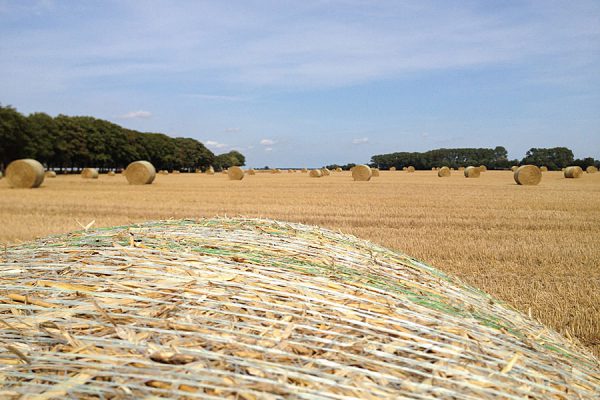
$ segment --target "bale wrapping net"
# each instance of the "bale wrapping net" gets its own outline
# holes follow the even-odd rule
[[[14,188],[37,188],[44,182],[45,172],[43,165],[36,160],[32,159],[19,159],[21,160],[16,160],[10,163],[6,169],[6,177],[10,186]]]
[[[600,367],[597,359],[555,332],[484,293],[414,258],[347,235],[311,226],[266,220],[225,219],[173,220],[77,232],[10,247],[0,254],[0,397],[7,399],[66,396],[70,398],[291,398],[304,399],[407,398],[514,399],[533,398],[590,399],[600,392]]]

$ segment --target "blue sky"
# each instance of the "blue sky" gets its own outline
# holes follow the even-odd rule
[[[521,158],[530,147],[568,146],[579,157],[600,157],[600,1],[366,1],[356,0],[322,1],[15,1],[0,0],[0,103],[13,105],[24,114],[40,110],[50,114],[87,115],[110,120],[128,128],[197,138],[218,154],[235,148],[245,153],[249,166],[317,166],[333,163],[368,162],[371,155],[399,151],[422,151],[443,147],[506,147],[511,158]]]

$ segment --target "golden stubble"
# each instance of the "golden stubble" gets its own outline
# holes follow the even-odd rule
[[[0,180],[0,243],[14,243],[42,236],[77,230],[94,219],[96,228],[157,219],[210,217],[218,215],[260,217],[312,224],[340,230],[411,255],[463,279],[563,333],[576,337],[600,356],[600,174],[585,174],[581,179],[564,179],[562,172],[545,172],[539,186],[517,186],[510,171],[486,171],[478,179],[465,179],[461,171],[453,171],[449,178],[439,178],[436,171],[419,171],[415,173],[383,171],[369,182],[353,182],[350,172],[332,172],[330,176],[315,179],[299,172],[292,174],[259,173],[234,182],[224,174],[209,175],[201,174],[158,175],[152,185],[130,186],[124,177],[101,175],[98,180],[85,180],[78,176],[59,176],[55,179],[46,179],[40,189],[10,189],[5,179]]]

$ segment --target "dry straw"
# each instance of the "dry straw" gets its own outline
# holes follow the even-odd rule
[[[179,170],[173,170],[173,174],[179,174],[182,172]]]
[[[512,172],[515,172],[518,168],[518,166],[512,166],[511,169]]]
[[[160,173],[159,174],[163,175],[167,175],[170,173],[166,170],[162,170],[158,172]]]
[[[206,174],[210,175],[214,175],[215,173],[214,168],[212,166],[208,166],[210,167],[206,170]]]
[[[541,169],[534,165],[521,165],[514,173],[514,179],[517,184],[522,185],[535,185],[539,184],[542,178],[542,173]]]
[[[313,178],[317,178],[322,177],[322,173],[321,170],[317,169],[314,169],[310,171],[309,176]]]
[[[485,165],[481,165],[477,168],[479,168],[480,172],[485,172],[487,171],[487,167]]]
[[[326,168],[322,168],[321,171],[322,175],[325,176],[330,176],[330,170]]]
[[[249,169],[248,171],[247,169],[247,174],[250,175],[255,175],[256,173],[257,172],[253,169]]]
[[[368,181],[371,179],[372,175],[372,171],[370,167],[366,165],[357,165],[352,172],[352,176],[355,182],[356,181]]]
[[[415,167],[413,166],[409,166],[406,168],[406,172],[411,173],[415,172]]]
[[[389,171],[395,171],[398,169],[394,166],[393,166],[389,168]],[[402,168],[404,169],[407,167]]]
[[[372,177],[378,177],[380,176],[380,172],[378,168],[371,168]]]
[[[445,166],[443,167],[441,167],[437,172],[438,177],[450,177],[451,175],[451,169]]]
[[[344,234],[305,225],[246,219],[208,219],[157,222],[56,236],[8,248],[0,252],[0,396],[4,399],[96,398],[105,399],[179,398],[194,399],[395,399],[402,398],[429,399],[593,399],[600,393],[600,366],[597,359],[551,329],[471,286],[411,257]]]
[[[115,171],[110,171],[106,174],[109,176],[116,176],[116,175]]]
[[[567,178],[579,178],[582,176],[583,172],[582,168],[578,166],[570,166],[565,168],[564,173],[564,177]]]
[[[50,178],[56,178],[57,176],[56,172],[54,171],[46,171],[45,173],[45,177]]]
[[[307,173],[308,171],[308,169],[304,168],[300,171],[303,173]]]
[[[126,169],[125,173],[127,181],[131,184],[137,185],[150,184],[153,182],[156,176],[156,171],[154,166],[150,162],[146,161],[137,161],[130,163]]]
[[[462,166],[457,169],[460,171],[464,171],[465,169],[466,168]]]
[[[478,167],[470,166],[464,169],[464,176],[467,178],[478,178],[480,175],[480,168]]]
[[[5,171],[7,180],[10,186],[14,188],[37,188],[44,182],[45,172],[43,165],[37,161],[32,159],[21,159],[13,161],[9,164]]]
[[[595,173],[599,172],[598,171],[598,168],[594,166],[589,166],[586,168],[586,172],[590,174]]]
[[[81,177],[84,179],[98,179],[99,175],[99,173],[97,169],[93,168],[84,168],[81,173]]]
[[[244,177],[244,170],[238,166],[231,166],[227,171],[228,176],[230,180],[242,180]]]
[[[542,166],[539,168],[541,172],[547,172],[548,170],[549,169],[545,166]]]
[[[338,167],[334,170],[337,172],[342,172],[342,168]]]

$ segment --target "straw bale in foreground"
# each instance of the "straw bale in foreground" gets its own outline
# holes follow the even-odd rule
[[[99,173],[97,169],[93,168],[84,168],[81,173],[81,177],[84,179],[98,179],[99,175]]]
[[[583,171],[581,167],[577,166],[570,166],[565,168],[564,173],[564,177],[567,178],[579,178],[583,175]]]
[[[357,165],[352,172],[352,176],[355,182],[356,181],[368,181],[371,179],[372,175],[372,171],[370,167],[366,165]]]
[[[555,331],[467,284],[407,255],[341,233],[310,226],[266,220],[235,219],[157,221],[131,226],[76,232],[3,249],[0,259],[0,306],[1,390],[3,399],[97,398],[110,399],[175,398],[288,399],[391,399],[408,398],[431,399],[594,399],[600,391],[600,366],[597,359]]]
[[[464,176],[468,178],[478,178],[480,175],[480,171],[481,171],[479,167],[470,166],[464,169]]]
[[[451,175],[451,173],[450,168],[449,168],[445,166],[439,169],[437,173],[438,177],[450,177]]]
[[[245,174],[243,169],[238,166],[233,166],[229,168],[228,167],[227,173],[230,180],[241,180],[243,179]]]
[[[14,188],[37,188],[44,182],[45,172],[43,165],[34,159],[21,159],[13,161],[9,164],[5,171],[7,180],[10,186]]]
[[[322,173],[321,170],[317,169],[314,169],[310,171],[309,176],[313,178],[317,178],[322,177]]]
[[[156,171],[154,166],[150,162],[146,161],[136,161],[129,164],[125,171],[126,178],[129,184],[141,185],[146,184],[151,184],[154,180],[156,176]]]
[[[521,165],[514,173],[514,179],[517,184],[522,185],[535,185],[539,184],[542,178],[542,173],[541,169],[534,165]]]

